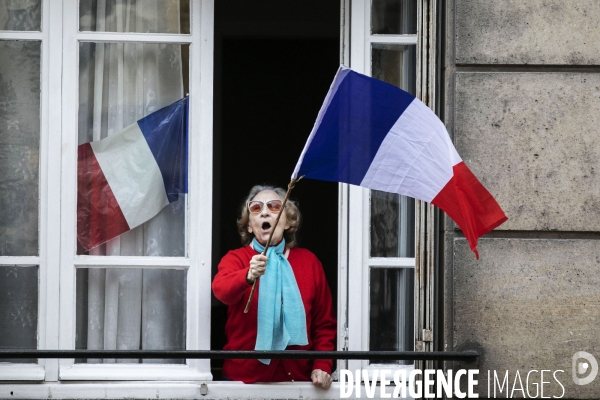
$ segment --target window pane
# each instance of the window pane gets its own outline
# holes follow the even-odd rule
[[[40,127],[40,59],[41,43],[36,41],[0,41],[0,211],[0,256],[38,256],[38,187]]]
[[[0,3],[0,30],[19,31],[41,31],[41,0],[2,0]]]
[[[130,268],[95,269],[77,269],[76,280],[76,348],[96,350],[185,350],[186,336],[186,271]],[[91,363],[185,363],[184,359],[155,360],[151,359],[137,360],[133,359],[81,359],[76,362]]]
[[[370,273],[370,332],[369,351],[412,351],[414,347],[414,269],[408,268],[387,269],[383,268],[371,268]],[[410,360],[399,360],[393,363],[406,365],[413,364]],[[372,363],[390,363],[390,361],[373,360]]]
[[[406,196],[373,190],[371,190],[370,219],[371,223],[370,232],[370,257],[414,257],[415,251],[415,200]]]
[[[414,229],[415,207],[414,199],[399,195],[371,190],[370,224],[370,257],[414,257],[415,241]],[[416,92],[416,45],[382,45],[373,45],[372,52],[372,73],[373,77],[394,85],[412,94]]]
[[[37,349],[38,303],[38,267],[14,267],[0,266],[0,322],[0,349]],[[36,363],[37,359],[5,359],[1,362],[32,363]]]
[[[417,4],[416,0],[372,0],[371,17],[371,30],[372,34],[416,34]]]
[[[189,46],[174,44],[110,43],[80,43],[79,108],[79,144],[101,140],[115,134],[144,117],[184,97],[187,92],[187,70],[182,60],[188,60]],[[164,256],[185,256],[185,195],[180,195],[180,200],[169,204],[157,215],[147,222],[102,245],[91,250],[89,254],[101,255]],[[77,254],[87,254],[80,247]]]
[[[80,31],[87,31],[155,33],[190,34],[189,0],[80,0]]]
[[[381,80],[396,86],[414,95],[416,94],[416,45],[373,44],[371,57],[372,67],[372,76],[377,79]]]

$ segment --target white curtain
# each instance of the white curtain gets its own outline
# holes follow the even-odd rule
[[[78,346],[90,349],[185,349],[185,270],[119,269],[92,269],[78,273],[78,311],[77,316]],[[80,43],[80,72],[79,143],[95,141],[111,135],[151,113],[184,97],[182,73],[181,45],[166,44],[118,43]],[[121,32],[179,32],[179,2],[170,0],[97,0],[81,2],[80,23],[82,30]],[[90,251],[89,255],[122,256],[185,256],[185,196],[181,196],[179,201],[171,204],[150,221]],[[130,360],[105,360],[87,362],[133,362]],[[143,360],[143,362],[180,362],[175,360]]]

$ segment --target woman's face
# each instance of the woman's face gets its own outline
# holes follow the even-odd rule
[[[248,232],[254,235],[254,236],[260,244],[264,246],[267,242],[276,221],[278,214],[271,212],[266,205],[267,202],[271,200],[283,200],[274,191],[266,190],[258,193],[251,201],[260,201],[265,204],[260,212],[256,213],[250,213],[249,215]],[[282,240],[284,230],[289,228],[291,226],[287,221],[285,209],[283,209],[279,212],[282,214],[274,233],[271,242],[272,245],[277,245]]]

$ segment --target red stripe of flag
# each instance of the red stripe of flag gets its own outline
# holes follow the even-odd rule
[[[479,260],[479,255],[476,249],[479,237],[493,230],[508,219],[494,198],[472,173],[463,161],[453,166],[453,177],[436,196],[431,202],[449,215],[457,224],[466,236],[471,249]]]
[[[79,245],[78,253],[87,251],[129,230],[129,226],[99,164],[89,143],[78,146],[78,172],[77,217],[77,236]]]

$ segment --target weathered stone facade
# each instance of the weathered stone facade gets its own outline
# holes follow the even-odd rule
[[[498,2],[479,0],[450,0],[446,5],[444,112],[445,122],[457,148],[466,163],[496,198],[510,219],[479,242],[480,261],[476,261],[463,236],[451,220],[446,219],[444,263],[444,344],[446,350],[476,349],[481,352],[479,397],[487,397],[487,371],[509,372],[509,389],[512,389],[517,369],[525,383],[525,375],[531,370],[564,370],[555,375],[564,387],[564,398],[596,398],[600,392],[600,376],[586,386],[576,385],[572,378],[572,355],[578,351],[585,351],[600,359],[600,67],[599,35],[600,3],[594,0],[560,1],[533,0]],[[545,374],[544,396],[561,396],[562,390],[550,373]],[[524,397],[518,389],[514,396]],[[540,383],[539,373],[534,379]]]

